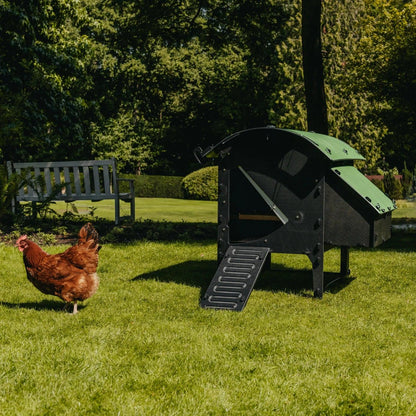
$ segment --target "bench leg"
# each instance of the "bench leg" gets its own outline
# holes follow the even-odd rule
[[[131,217],[131,221],[134,222],[135,220],[135,199],[136,198],[132,197],[131,202],[130,211]]]
[[[120,202],[118,198],[116,196],[115,201],[115,225],[118,225],[120,220]]]

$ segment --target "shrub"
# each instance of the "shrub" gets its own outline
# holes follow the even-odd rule
[[[413,189],[413,177],[412,173],[407,167],[405,162],[404,167],[404,168],[402,172],[402,176],[403,194],[403,198],[405,198],[412,194]]]
[[[184,195],[181,184],[183,177],[177,176],[147,175],[122,175],[122,177],[134,179],[135,197],[172,198],[184,199]],[[120,182],[120,192],[127,192],[129,184],[125,182]]]
[[[392,199],[396,200],[402,198],[403,191],[403,187],[400,181],[401,180],[396,179],[394,172],[390,170],[385,174],[384,179],[384,185],[386,194]]]
[[[384,181],[382,180],[376,179],[372,179],[371,182],[375,185],[383,192],[385,192],[385,190]]]
[[[18,189],[25,183],[27,183],[24,173],[18,174],[12,174],[9,178],[4,166],[0,166],[0,223],[12,223],[14,219],[14,215],[12,213],[12,202],[18,192]]]
[[[205,167],[191,173],[184,178],[182,182],[182,186],[186,199],[205,200],[217,200],[218,196],[218,166],[211,166],[209,167]]]

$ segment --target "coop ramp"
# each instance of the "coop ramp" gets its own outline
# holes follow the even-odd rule
[[[233,310],[234,311],[241,311],[245,306],[257,279],[267,259],[271,249],[267,247],[262,247],[230,246],[222,260],[205,294],[200,301],[200,306],[204,308]]]

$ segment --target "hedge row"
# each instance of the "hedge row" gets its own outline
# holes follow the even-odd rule
[[[182,183],[183,177],[177,176],[147,175],[120,175],[124,178],[133,178],[136,197],[172,198],[184,199],[184,193],[182,189]],[[128,192],[128,183],[124,182],[120,182],[120,191],[124,192]]]
[[[135,195],[139,197],[172,198],[203,200],[216,200],[218,196],[218,168],[214,166],[203,168],[191,173],[185,177],[175,176],[147,175],[121,175],[125,178],[130,178],[134,179]],[[120,192],[127,192],[129,184],[125,182],[120,182]]]

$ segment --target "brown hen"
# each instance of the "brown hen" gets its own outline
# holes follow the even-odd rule
[[[77,302],[90,298],[97,290],[99,283],[99,279],[96,272],[98,263],[98,251],[101,248],[98,243],[98,234],[92,224],[87,223],[79,231],[77,244],[69,248],[62,253],[53,255],[48,254],[44,251],[35,243],[28,239],[26,235],[21,236],[17,241],[16,245],[23,254],[23,259],[25,266],[28,280],[38,289],[43,293],[56,296],[60,298],[66,302],[65,309],[69,304],[73,303],[73,314],[77,314]]]

